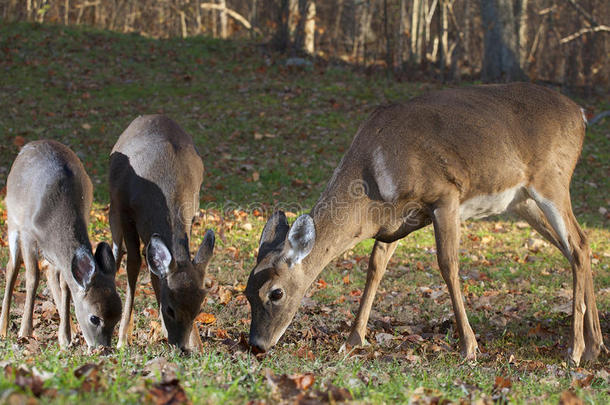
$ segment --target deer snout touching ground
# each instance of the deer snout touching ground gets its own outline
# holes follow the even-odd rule
[[[351,145],[310,213],[300,216],[290,227],[283,212],[276,212],[269,219],[261,235],[257,260],[248,280],[246,294],[251,306],[251,343],[267,350],[279,340],[292,320],[307,289],[331,260],[364,239],[375,239],[369,263],[365,288],[347,345],[362,345],[365,341],[366,327],[377,289],[398,241],[413,232],[431,224],[434,228],[438,264],[451,298],[462,354],[467,359],[476,359],[477,342],[467,316],[459,278],[460,222],[510,211],[523,219],[560,250],[571,265],[573,273],[573,314],[569,360],[576,365],[582,360],[593,360],[605,351],[595,298],[588,240],[574,216],[570,198],[570,181],[584,142],[585,124],[580,107],[563,95],[543,87],[527,83],[515,83],[503,85],[488,85],[438,91],[415,98],[405,103],[378,107],[360,126]]]
[[[116,264],[120,265],[123,254],[127,252],[127,294],[119,331],[119,347],[127,345],[135,294],[136,283],[142,261],[140,249],[143,244],[147,264],[167,339],[170,344],[183,349],[189,348],[199,350],[202,346],[197,328],[193,324],[205,296],[204,281],[206,269],[213,253],[215,238],[212,230],[206,231],[199,249],[192,260],[189,250],[192,222],[199,209],[199,193],[203,179],[204,165],[191,137],[180,128],[177,123],[162,115],[149,115],[136,118],[117,140],[110,157],[110,220]]]
[[[0,336],[6,337],[9,320],[9,310],[18,270],[21,264],[25,264],[26,278],[26,301],[19,336],[23,337],[32,335],[34,302],[39,279],[38,259],[44,259],[48,262],[47,281],[60,316],[58,338],[61,348],[67,348],[71,341],[70,314],[70,301],[74,302],[76,316],[84,337],[89,347],[109,346],[114,328],[121,315],[121,302],[115,286],[116,265],[110,248],[107,243],[101,241],[94,254],[87,233],[87,228],[92,201],[92,184],[80,160],[70,149],[56,141],[42,140],[25,145],[15,160],[8,177],[6,201],[9,242],[9,260],[7,264],[5,291],[0,319]]]

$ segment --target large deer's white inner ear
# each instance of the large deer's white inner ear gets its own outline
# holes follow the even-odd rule
[[[300,263],[303,259],[309,255],[315,244],[316,233],[313,219],[309,214],[299,216],[290,229],[287,236],[285,251],[285,255],[286,261],[292,265]]]

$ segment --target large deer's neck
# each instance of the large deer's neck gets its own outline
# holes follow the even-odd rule
[[[304,259],[303,268],[308,279],[312,281],[317,277],[329,262],[361,241],[374,236],[370,225],[361,214],[366,210],[362,209],[366,203],[361,197],[355,198],[349,191],[349,184],[335,182],[329,185],[313,208],[310,214],[313,218],[316,231],[316,241],[311,253]]]

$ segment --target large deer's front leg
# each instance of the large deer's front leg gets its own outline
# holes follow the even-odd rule
[[[442,276],[446,283],[450,294],[459,334],[462,355],[467,359],[476,359],[477,344],[475,336],[468,321],[461,292],[459,277],[459,257],[458,253],[460,228],[459,203],[457,196],[452,196],[438,202],[433,211],[433,220],[437,250],[437,257]]]
[[[361,300],[357,316],[352,327],[350,334],[345,344],[341,347],[340,351],[345,351],[345,345],[356,346],[365,344],[366,329],[371,310],[378,287],[387,267],[389,260],[396,248],[398,241],[387,243],[376,241],[370,257],[366,283],[363,296]]]

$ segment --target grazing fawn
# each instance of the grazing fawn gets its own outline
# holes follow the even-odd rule
[[[58,142],[50,140],[40,140],[25,145],[14,162],[7,180],[6,202],[9,246],[9,259],[6,271],[6,285],[0,321],[0,336],[6,337],[9,321],[9,309],[19,267],[24,262],[26,273],[26,298],[19,336],[23,337],[32,335],[34,303],[40,272],[38,265],[39,255],[50,264],[47,272],[48,284],[60,314],[59,343],[63,349],[71,343],[70,310],[70,299],[74,302],[76,316],[84,337],[89,347],[110,346],[113,330],[121,315],[121,302],[115,286],[116,266],[109,244],[101,242],[93,254],[87,231],[92,200],[92,184],[80,160],[70,149]]]
[[[136,284],[141,265],[140,242],[145,245],[146,260],[169,343],[184,349],[202,347],[197,328],[193,328],[193,322],[199,311],[205,294],[204,285],[205,272],[212,255],[215,241],[213,232],[208,230],[194,260],[190,259],[189,242],[193,218],[199,207],[199,193],[203,178],[204,166],[190,136],[186,133],[172,120],[162,115],[149,115],[136,118],[121,135],[113,148],[110,159],[110,223],[113,241],[113,251],[118,267],[126,248],[127,256],[127,294],[119,331],[119,348],[128,343]]]

